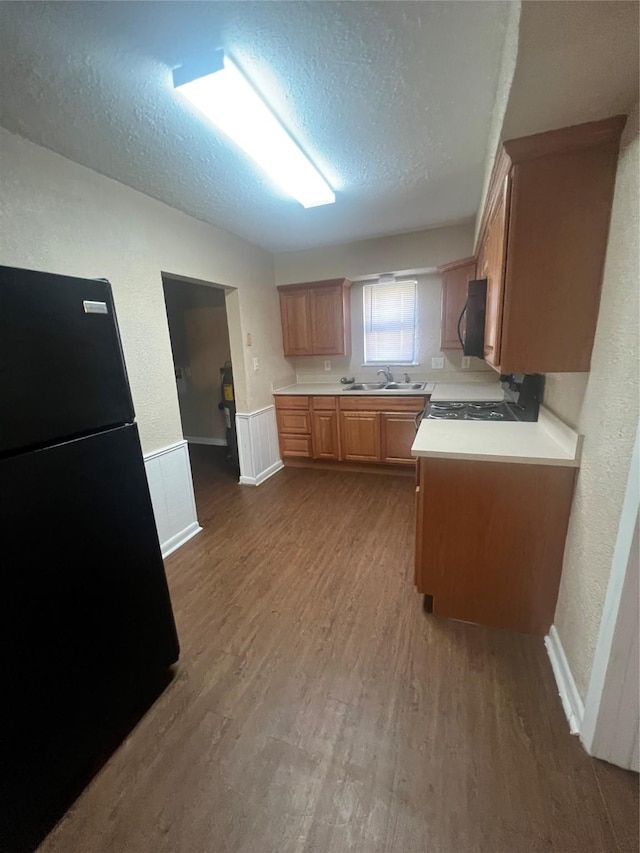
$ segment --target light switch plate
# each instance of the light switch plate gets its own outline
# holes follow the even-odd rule
[[[325,359],[327,360],[324,360],[324,370],[326,371],[330,371],[331,369],[331,362],[329,359]]]
[[[461,365],[462,369],[469,369],[470,367],[470,357],[466,356],[463,356],[461,360]]]
[[[431,363],[432,369],[444,369],[444,365],[445,359],[442,357],[431,358]]]
[[[259,361],[257,357],[254,357],[253,360],[253,369],[254,371],[258,371],[259,367]]]

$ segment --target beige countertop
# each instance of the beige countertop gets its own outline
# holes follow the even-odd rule
[[[542,406],[537,423],[510,422],[504,423],[492,423],[472,421],[423,420],[412,447],[412,454],[417,457],[428,457],[575,467],[579,467],[583,437],[567,426],[550,412]]]
[[[426,383],[425,389],[419,390],[385,390],[347,391],[345,385],[338,383],[298,383],[272,391],[274,395],[289,395],[318,396],[322,395],[371,396],[425,396],[431,394],[436,383]]]

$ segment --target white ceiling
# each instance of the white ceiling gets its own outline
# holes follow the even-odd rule
[[[273,251],[285,251],[419,229],[473,218],[480,200],[484,158],[509,6],[503,2],[170,2],[0,3],[0,124],[44,146],[201,219],[223,227]],[[280,194],[245,157],[173,92],[171,69],[220,46],[233,55],[287,127],[337,190],[337,204],[308,210]]]

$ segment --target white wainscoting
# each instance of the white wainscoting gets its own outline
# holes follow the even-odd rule
[[[236,413],[236,419],[240,472],[240,484],[259,485],[283,467],[279,451],[275,406],[269,406],[251,413]]]
[[[170,446],[145,454],[144,459],[156,524],[163,557],[167,556],[178,548],[201,530],[197,518],[187,441],[183,440]]]

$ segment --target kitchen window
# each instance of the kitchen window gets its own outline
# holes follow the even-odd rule
[[[364,346],[364,361],[366,365],[389,364],[397,365],[415,364],[416,348],[417,282],[413,280],[404,280],[388,283],[365,284],[363,290]]]

